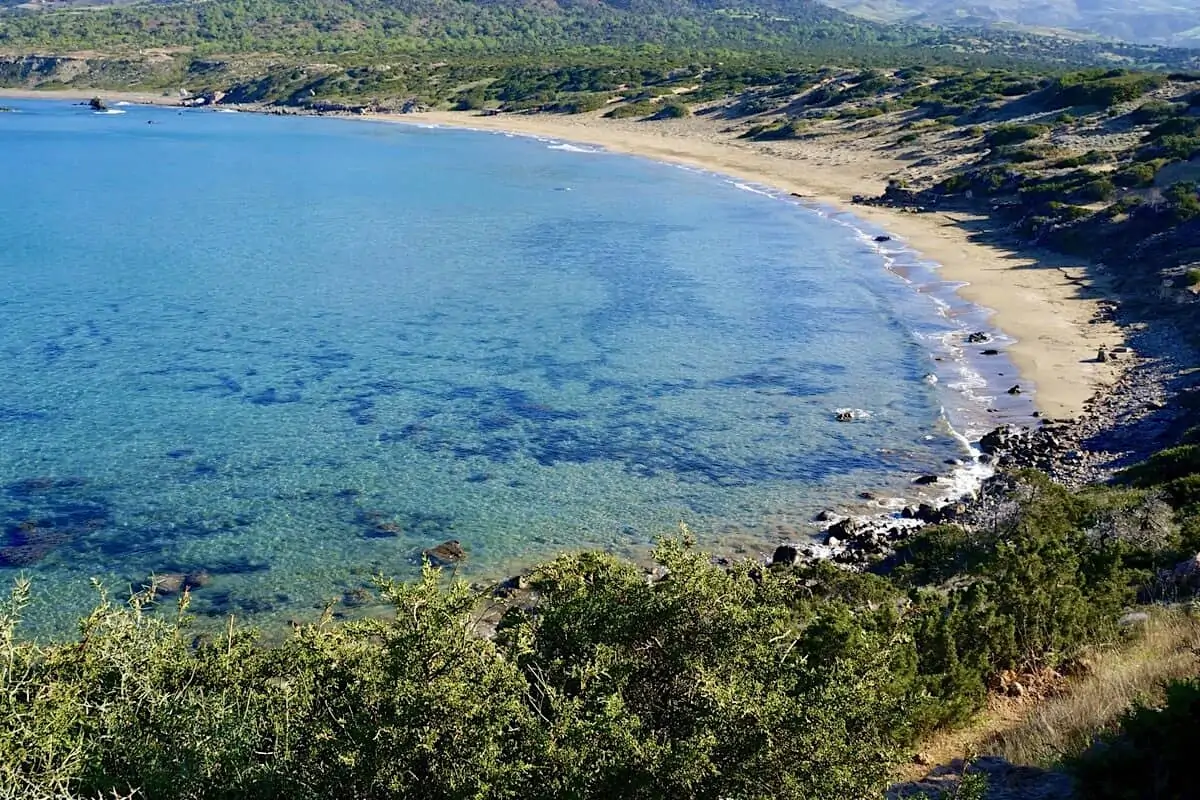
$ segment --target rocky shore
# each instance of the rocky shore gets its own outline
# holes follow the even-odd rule
[[[1188,425],[1188,409],[1200,400],[1200,383],[1189,367],[1199,361],[1181,333],[1169,326],[1153,327],[1138,321],[1125,326],[1131,346],[1099,351],[1096,358],[1118,360],[1123,368],[1115,384],[1098,392],[1085,405],[1085,413],[1074,419],[1042,419],[1034,426],[999,425],[973,444],[978,463],[993,470],[975,492],[909,504],[898,510],[843,514],[832,511],[821,512],[817,521],[826,524],[822,532],[811,541],[780,544],[769,559],[770,564],[795,564],[827,559],[851,569],[863,569],[880,562],[926,525],[954,523],[970,527],[992,519],[1013,488],[1012,471],[1033,468],[1072,488],[1111,480],[1117,471],[1145,459],[1156,451],[1171,445]],[[936,476],[924,476],[915,482],[936,487]],[[861,494],[859,501],[877,502],[869,493]]]

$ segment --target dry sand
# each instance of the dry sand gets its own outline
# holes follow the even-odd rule
[[[723,173],[848,210],[899,237],[926,258],[941,264],[944,279],[964,284],[959,290],[965,298],[994,312],[990,323],[1018,341],[1008,351],[1021,373],[1021,386],[1035,388],[1035,402],[1044,415],[1054,418],[1079,416],[1087,399],[1116,379],[1115,366],[1095,362],[1100,343],[1111,346],[1121,343],[1120,329],[1108,322],[1094,323],[1099,307],[1089,293],[1086,265],[1042,252],[1012,250],[979,241],[974,229],[986,221],[963,214],[909,213],[887,208],[851,205],[853,195],[878,196],[890,177],[911,173],[912,165],[894,154],[876,139],[852,135],[830,136],[808,141],[757,143],[740,140],[719,121],[699,119],[656,121],[607,120],[596,115],[505,114],[485,117],[469,112],[432,112],[404,115],[377,115],[373,118],[392,122],[456,126],[550,137]]]
[[[1022,388],[1034,388],[1036,405],[1049,418],[1076,417],[1082,413],[1085,400],[1115,381],[1117,367],[1094,360],[1100,344],[1111,346],[1121,343],[1120,330],[1112,323],[1095,321],[1099,307],[1089,288],[1097,272],[1079,262],[1028,249],[1015,250],[982,241],[978,231],[987,221],[962,214],[925,213],[915,214],[887,208],[851,205],[853,195],[879,195],[889,178],[911,176],[921,167],[912,153],[903,153],[880,138],[847,129],[809,140],[757,143],[737,138],[738,132],[719,120],[694,118],[653,122],[603,119],[598,113],[579,115],[513,114],[483,116],[470,112],[435,111],[416,114],[368,116],[379,121],[464,127],[550,137],[722,173],[844,209],[890,232],[927,258],[942,265],[943,278],[961,284],[960,293],[970,301],[994,311],[990,324],[1017,340],[1008,353],[1020,371]],[[86,99],[98,95],[106,100],[175,105],[179,99],[161,94],[96,91],[58,92],[0,90],[0,97]]]

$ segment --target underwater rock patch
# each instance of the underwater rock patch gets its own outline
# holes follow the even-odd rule
[[[468,556],[458,540],[449,540],[434,547],[423,550],[421,555],[427,558],[432,566],[438,567],[451,566],[465,559]]]

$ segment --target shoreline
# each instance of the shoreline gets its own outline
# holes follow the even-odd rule
[[[1097,363],[1095,356],[1101,344],[1110,348],[1126,344],[1122,330],[1104,316],[1099,300],[1089,296],[1089,285],[1101,270],[1095,265],[1006,242],[989,241],[986,217],[963,212],[910,213],[894,208],[853,203],[854,196],[878,197],[891,177],[907,168],[905,161],[860,140],[753,143],[742,140],[718,121],[698,118],[659,121],[607,120],[596,112],[574,115],[511,113],[486,116],[466,111],[426,111],[407,114],[319,114],[380,123],[451,128],[552,139],[683,166],[754,183],[798,200],[817,212],[844,213],[887,232],[895,241],[930,262],[936,279],[983,312],[984,325],[1005,335],[1001,351],[1016,366],[1020,384],[1044,419],[1079,419],[1087,410],[1089,401],[1117,382],[1122,366]],[[86,100],[98,96],[110,101],[174,107],[181,101],[174,95],[148,92],[0,89],[0,99]],[[303,113],[252,106],[239,110],[282,114]]]
[[[994,344],[975,343],[979,349],[998,348],[1003,358],[974,357],[960,337],[927,343],[931,357],[943,349],[965,368],[995,365],[1010,371],[984,375],[988,393],[982,397],[949,385],[946,390],[972,401],[994,401],[996,416],[985,420],[985,432],[1004,424],[1034,425],[1031,441],[1016,444],[1018,466],[1036,466],[1074,484],[1103,476],[1106,459],[1099,452],[1061,469],[1066,449],[1037,438],[1043,432],[1083,446],[1082,439],[1120,425],[1119,413],[1097,413],[1113,387],[1137,383],[1137,358],[1123,357],[1119,364],[1097,362],[1095,355],[1101,344],[1111,347],[1125,344],[1124,332],[1102,314],[1102,302],[1086,296],[1086,279],[1067,270],[1097,270],[1096,265],[1065,264],[1062,258],[1028,248],[976,241],[971,226],[984,218],[964,213],[911,213],[896,208],[854,203],[855,195],[876,197],[887,183],[887,172],[904,167],[900,160],[848,154],[840,161],[818,153],[784,153],[738,141],[709,120],[691,119],[658,122],[610,121],[591,115],[479,115],[472,112],[431,111],[408,114],[313,113],[256,106],[227,106],[227,110],[267,114],[317,116],[433,128],[449,128],[528,137],[600,148],[604,151],[683,166],[771,190],[778,197],[852,229],[868,243],[879,230],[891,237],[886,244],[874,243],[884,267],[920,294],[952,296],[970,310],[962,316],[947,312],[949,321],[972,320],[969,329],[999,334]],[[899,504],[845,500],[828,525],[822,525],[803,546],[809,550],[844,522],[838,537],[852,545],[835,554],[817,545],[824,557],[866,551],[902,537],[924,523],[947,520],[941,510],[983,499],[994,468],[991,454],[959,465],[933,485],[911,487]],[[0,91],[0,98],[84,101],[98,95],[109,102],[178,107],[178,98],[140,93]],[[1024,409],[1006,403],[1001,384],[1019,379]],[[1078,424],[1078,435],[1067,434],[1060,424],[1037,431],[1037,418]],[[954,433],[971,450],[980,433],[968,437]],[[905,254],[903,265],[894,264],[899,252]],[[1039,412],[1030,414],[1030,399]]]
[[[937,278],[952,284],[957,295],[985,311],[986,324],[1012,340],[1002,350],[1017,368],[1023,388],[1033,385],[1032,401],[1045,418],[1078,418],[1085,412],[1089,400],[1116,381],[1121,368],[1094,360],[1101,343],[1109,347],[1124,345],[1124,336],[1114,323],[1096,320],[1102,311],[1097,300],[1086,297],[1084,272],[1097,268],[1029,248],[1012,248],[973,240],[970,225],[982,225],[984,218],[963,213],[909,213],[891,208],[853,204],[854,195],[878,196],[888,180],[877,171],[906,166],[898,159],[862,158],[834,164],[811,157],[788,157],[776,149],[745,144],[722,134],[712,122],[696,119],[650,122],[611,121],[587,114],[563,116],[540,114],[481,116],[471,112],[431,111],[411,114],[367,114],[351,118],[395,124],[454,128],[556,139],[742,179],[819,206],[842,212],[887,231],[895,240],[936,265]]]

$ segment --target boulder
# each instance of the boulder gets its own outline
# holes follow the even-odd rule
[[[915,514],[915,518],[928,524],[935,524],[942,521],[943,516],[939,509],[928,503],[921,503],[918,508]]]
[[[453,565],[465,559],[467,555],[458,540],[449,540],[422,552],[423,556],[429,560],[430,564],[436,567],[441,567]]]
[[[1019,384],[1013,386],[1006,392],[1011,395],[1018,395],[1022,393],[1022,390]]]
[[[1200,591],[1200,553],[1176,565],[1172,572],[1172,577],[1175,584],[1182,589],[1193,592]]]
[[[1011,448],[1023,432],[1021,428],[1010,425],[1002,425],[985,434],[979,441],[979,448],[983,453],[992,454],[1005,451]]]
[[[966,342],[972,344],[987,343],[992,341],[992,337],[989,333],[982,331],[977,331],[969,334],[966,338]]]
[[[929,485],[937,483],[939,479],[938,475],[922,475],[914,480],[913,483],[919,485]]]
[[[799,560],[800,554],[796,546],[785,544],[777,547],[770,562],[772,566],[777,565],[794,566]]]

